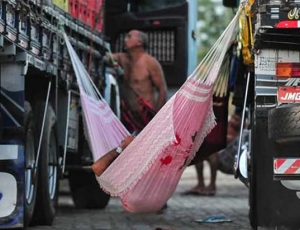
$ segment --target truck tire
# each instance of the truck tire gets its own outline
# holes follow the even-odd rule
[[[282,142],[299,141],[300,139],[300,106],[284,106],[286,107],[282,107],[271,109],[269,112],[268,117],[269,135],[270,139],[274,140],[278,142]]]
[[[108,204],[110,199],[110,195],[106,194],[100,187],[95,177],[94,173],[90,171],[78,170],[70,170],[68,176],[70,187],[71,192],[74,203],[77,208],[100,209],[104,209]]]
[[[34,211],[36,200],[37,189],[38,177],[37,171],[35,170],[36,156],[36,136],[32,110],[31,106],[29,102],[25,101],[24,107],[25,111],[24,118],[24,125],[26,134],[25,138],[25,191],[24,198],[25,196],[24,209],[24,225],[27,227],[32,219]]]
[[[42,142],[40,150],[39,160],[38,175],[38,190],[36,203],[32,225],[52,225],[55,216],[58,199],[59,180],[58,147],[57,143],[56,122],[56,116],[54,111],[51,105],[48,105],[47,110],[47,114],[44,127]],[[38,130],[37,134],[39,135],[41,130],[43,117],[45,106],[45,102],[38,102],[34,108],[34,115]]]
[[[273,159],[283,154],[290,154],[290,156],[298,155],[299,143],[294,143],[286,145],[286,150],[274,141],[268,138],[269,134],[268,130],[268,113],[263,113],[266,111],[255,111],[260,117],[254,120],[255,127],[253,128],[251,141],[252,141],[251,165],[253,173],[252,173],[251,177],[250,206],[250,220],[252,227],[260,226],[265,227],[279,227],[281,226],[300,229],[300,220],[299,216],[300,208],[300,201],[296,196],[295,192],[284,187],[279,180],[274,180],[273,169]]]

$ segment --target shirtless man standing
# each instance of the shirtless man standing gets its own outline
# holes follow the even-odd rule
[[[147,46],[147,34],[137,30],[131,30],[126,36],[124,42],[125,53],[116,53],[112,54],[112,58],[123,68],[124,72],[123,78],[120,82],[121,100],[123,100],[121,109],[122,115],[122,121],[125,126],[130,132],[137,131],[141,131],[147,124],[161,107],[165,104],[167,96],[167,87],[162,68],[159,62],[153,57],[148,54],[145,50]],[[156,99],[156,89],[158,94]]]
[[[129,132],[140,132],[154,116],[159,109],[165,104],[167,95],[167,87],[162,68],[158,61],[153,57],[148,54],[145,50],[147,45],[147,35],[141,31],[133,30],[125,36],[125,53],[118,53],[112,54],[112,58],[123,68],[124,72],[123,81],[120,82],[121,97],[121,120]],[[93,164],[92,168],[96,175],[100,176],[105,170],[133,139],[130,135],[121,144],[118,148],[112,150],[98,160]],[[156,89],[158,93],[156,101],[155,90]]]

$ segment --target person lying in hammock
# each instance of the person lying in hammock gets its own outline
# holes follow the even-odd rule
[[[121,121],[130,133],[134,131],[140,132],[149,122],[155,115],[160,108],[165,104],[167,97],[167,86],[161,65],[157,60],[146,52],[148,40],[146,34],[137,30],[132,30],[125,36],[124,45],[125,52],[121,53],[107,54],[106,60],[107,59],[113,62],[114,66],[120,65],[123,69],[123,76],[118,76],[118,82],[120,90],[121,106]],[[158,93],[157,98],[155,93],[156,89]]]
[[[113,149],[104,155],[100,158],[92,165],[92,169],[96,176],[101,176],[102,174],[109,166],[122,152],[134,139],[137,134],[137,132],[135,132],[131,135],[126,137],[121,143],[119,147]],[[168,207],[167,203],[163,204],[165,205],[156,213],[160,213],[162,212]]]
[[[119,155],[132,141],[135,137],[135,135],[129,135],[131,136],[127,136],[121,143],[119,147],[113,149],[104,155],[100,158],[92,165],[92,169],[94,173],[98,176],[100,176],[109,166]]]

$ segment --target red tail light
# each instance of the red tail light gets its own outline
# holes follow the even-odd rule
[[[300,63],[277,63],[276,66],[276,74],[277,78],[300,78]]]
[[[277,28],[299,28],[300,26],[300,21],[298,20],[285,20],[287,21],[282,21],[277,24],[276,27]]]

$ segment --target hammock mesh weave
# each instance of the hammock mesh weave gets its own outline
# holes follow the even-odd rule
[[[211,131],[215,124],[215,119],[212,107],[212,97],[214,90],[214,84],[219,74],[220,68],[235,31],[240,9],[231,22],[215,44],[195,70],[182,86],[164,106],[134,140],[107,169],[101,176],[96,178],[102,189],[111,195],[120,197],[125,209],[132,212],[154,212],[159,210],[172,195],[184,170],[192,160],[206,135]],[[93,84],[69,41],[68,37],[64,35],[80,90],[87,135],[95,161],[107,152],[118,145],[128,132],[109,108]]]

